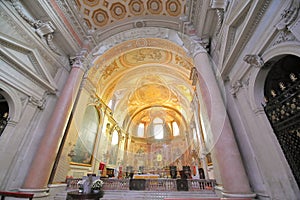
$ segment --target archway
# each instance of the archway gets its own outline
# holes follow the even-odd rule
[[[292,55],[287,55],[282,57],[271,66],[271,69],[267,75],[264,87],[265,100],[265,104],[264,108],[275,134],[298,185],[299,187],[300,179],[300,162],[298,158],[300,157],[300,81],[300,67],[298,66],[300,62],[300,58]]]
[[[1,136],[6,126],[9,119],[9,108],[8,103],[4,96],[0,93],[0,136]]]

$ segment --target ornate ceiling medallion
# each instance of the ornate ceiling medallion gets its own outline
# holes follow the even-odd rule
[[[83,0],[83,3],[88,6],[93,7],[99,4],[99,0]]]
[[[107,12],[101,9],[98,9],[94,11],[92,15],[93,23],[94,21],[95,25],[102,26],[106,25],[108,21],[108,14],[106,13]]]
[[[125,17],[126,13],[126,8],[123,4],[119,3],[113,3],[110,9],[111,15],[114,18],[118,20],[123,19]]]
[[[162,12],[163,6],[161,1],[159,0],[150,0],[147,2],[147,6],[150,13],[151,12],[153,14],[160,14]]]
[[[179,16],[181,13],[181,5],[179,1],[177,0],[168,0],[166,3],[166,9],[169,15],[172,16]]]
[[[146,26],[145,22],[143,21],[137,21],[134,23],[134,27],[137,28],[141,28]]]
[[[84,18],[84,20],[89,29],[92,29],[92,26],[89,20]]]
[[[88,16],[90,14],[90,10],[85,8],[84,10],[84,14]]]
[[[140,0],[133,0],[128,4],[129,6],[129,10],[132,14],[137,16],[138,15],[144,14],[143,13],[145,9],[144,10],[144,5],[142,1]]]

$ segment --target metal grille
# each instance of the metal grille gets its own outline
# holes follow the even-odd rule
[[[292,81],[286,86],[283,82],[279,82],[280,90],[271,90],[270,92],[272,95],[266,100],[266,104],[264,107],[265,111],[272,126],[275,134],[287,160],[298,185],[299,187],[300,179],[300,116],[300,82],[297,77],[293,74],[291,74],[290,77]]]

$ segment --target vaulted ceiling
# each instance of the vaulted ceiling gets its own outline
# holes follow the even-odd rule
[[[192,59],[179,43],[170,42],[170,38],[162,32],[160,28],[173,31],[172,33],[187,34],[197,41],[206,40],[214,33],[216,21],[215,12],[211,8],[211,1],[202,0],[196,1],[178,0],[75,0],[60,4],[55,1],[50,1],[52,7],[64,13],[64,20],[75,21],[70,27],[66,25],[72,35],[72,40],[78,42],[82,47],[87,40],[92,54],[89,65],[88,78],[96,88],[98,94],[107,105],[111,99],[116,102],[113,114],[119,125],[126,129],[130,123],[146,122],[159,115],[167,121],[176,121],[180,123],[188,123],[192,115],[191,102],[194,95],[194,87],[189,77],[193,66]],[[159,39],[154,39],[157,34]],[[203,26],[207,23],[211,26]],[[66,12],[69,8],[70,12]]]
[[[138,40],[132,40],[112,48],[95,60],[92,68],[90,69],[88,77],[97,87],[99,96],[107,103],[113,99],[115,102],[115,108],[113,114],[116,121],[124,128],[128,128],[129,124],[136,125],[141,122],[148,123],[155,117],[159,117],[169,122],[176,121],[179,123],[184,123],[191,118],[192,114],[190,105],[194,94],[194,87],[191,85],[190,74],[193,64],[191,59],[182,48],[164,39],[147,38],[145,41],[150,44],[147,47],[127,49],[121,46],[135,46]],[[116,49],[125,49],[120,54]],[[155,43],[160,45],[161,47],[156,46]]]

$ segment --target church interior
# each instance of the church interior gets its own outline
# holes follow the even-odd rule
[[[0,169],[0,196],[11,194],[33,194],[33,198],[49,200],[76,199],[68,195],[80,188],[80,183],[85,177],[96,176],[103,181],[103,196],[95,198],[105,200],[138,199],[186,200],[190,199],[233,200],[261,199],[266,200],[300,200],[300,4],[299,0],[92,0],[1,0],[0,5]]]

